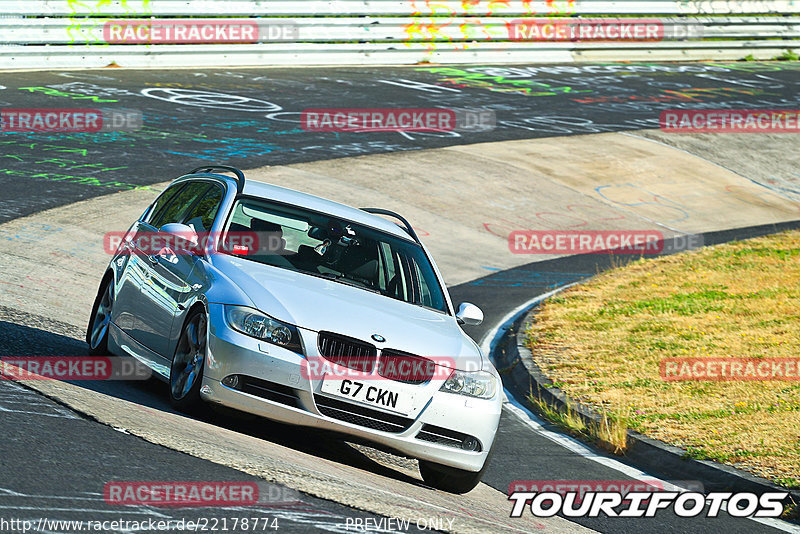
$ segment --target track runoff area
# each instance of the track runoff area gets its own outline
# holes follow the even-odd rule
[[[486,325],[469,333],[487,347],[512,311],[555,288],[592,275],[598,268],[597,244],[573,233],[582,218],[597,232],[627,230],[634,221],[669,238],[793,219],[793,189],[775,178],[792,181],[790,172],[763,177],[737,145],[737,133],[758,134],[765,144],[783,142],[770,136],[797,128],[791,107],[797,104],[794,63],[619,65],[328,69],[49,72],[9,74],[0,91],[10,130],[2,137],[4,168],[0,176],[8,196],[1,211],[5,222],[29,225],[22,230],[5,226],[3,235],[28,248],[35,233],[51,238],[68,229],[45,219],[27,220],[57,206],[69,210],[77,200],[112,200],[116,194],[156,195],[157,185],[197,164],[224,161],[250,170],[273,165],[256,175],[313,192],[324,186],[312,178],[336,157],[338,169],[363,170],[347,156],[368,156],[371,168],[456,184],[483,168],[480,196],[459,199],[473,217],[452,217],[460,224],[448,227],[417,197],[402,199],[396,211],[418,213],[437,257],[452,256],[440,261],[455,295],[480,303],[487,315]],[[518,520],[559,516],[570,524],[546,524],[549,529],[586,527],[601,531],[640,531],[642,527],[687,531],[723,528],[730,531],[791,530],[793,526],[767,519],[776,514],[774,495],[736,496],[731,514],[730,498],[705,493],[702,509],[698,495],[665,476],[655,477],[554,432],[509,395],[494,460],[484,482],[506,494],[515,480],[540,480],[537,491],[511,491],[497,517],[496,530],[513,529]],[[615,151],[619,172],[647,143],[698,166],[702,162],[720,173],[718,194],[705,182],[697,188],[716,209],[693,204],[651,177],[641,178],[634,191],[585,165],[567,171],[587,174],[583,183],[561,179],[566,163],[600,141]],[[378,515],[368,517],[345,507],[338,510],[345,531],[420,529],[420,522],[386,522],[404,515],[367,503]],[[529,210],[501,187],[511,171],[520,171],[521,197],[535,206],[538,197],[556,201],[557,213],[538,211],[532,222],[518,219]],[[479,515],[463,496],[446,499],[467,508],[434,525],[437,530],[468,531],[468,515]],[[441,234],[457,235],[491,253],[464,269],[463,246],[448,244]],[[137,391],[129,396],[138,404],[165,410],[157,392]],[[551,169],[525,167],[512,154],[530,158],[550,154]],[[390,199],[379,172],[372,181],[352,185]],[[44,325],[32,333],[51,347],[64,347]],[[16,295],[28,287],[8,291],[2,305],[24,310]],[[703,153],[702,134],[727,134],[712,142],[715,154]],[[536,191],[526,190],[522,183],[534,175],[547,185]],[[6,331],[33,321],[11,313]],[[91,267],[77,285],[94,292]],[[537,221],[549,232],[561,230],[560,236],[530,233]],[[71,316],[67,323],[81,326],[86,310]],[[407,183],[416,190],[436,190],[436,184]],[[659,137],[676,129],[698,137]],[[138,438],[116,432],[121,447]],[[43,286],[45,278],[31,272],[29,284]],[[47,189],[48,195],[31,195],[32,183]],[[602,247],[614,248],[614,237],[603,234]],[[114,222],[122,229],[133,219],[127,214]],[[347,466],[345,480],[359,481],[355,470]],[[437,167],[436,159],[447,162],[451,175]],[[461,234],[460,226],[480,228],[480,232]],[[98,240],[106,230],[101,223],[93,231]],[[47,292],[68,294],[70,290],[52,286]],[[537,139],[540,145],[506,145]],[[301,528],[298,521],[287,521],[284,528]],[[445,203],[445,216],[458,211]],[[478,208],[491,198],[492,210]],[[110,206],[124,206],[124,195]],[[199,463],[190,472],[206,469]]]

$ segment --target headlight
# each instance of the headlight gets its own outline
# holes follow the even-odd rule
[[[276,345],[301,354],[302,350],[299,334],[296,327],[279,321],[270,317],[251,308],[239,306],[225,306],[225,312],[227,320],[231,327],[238,331],[250,336]]]
[[[490,373],[485,371],[469,372],[455,370],[441,387],[440,391],[487,399],[493,398],[497,389],[496,385],[497,379]]]

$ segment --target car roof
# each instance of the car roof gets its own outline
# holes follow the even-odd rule
[[[371,214],[350,206],[314,195],[275,185],[251,179],[247,179],[244,184],[242,195],[293,205],[374,228],[415,243],[414,239],[401,227],[383,217]],[[237,188],[237,181],[230,176],[213,173],[203,173],[224,179],[233,188]],[[190,179],[203,176],[199,173],[187,175],[180,178]]]

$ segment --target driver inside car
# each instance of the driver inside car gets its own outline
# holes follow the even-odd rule
[[[283,228],[278,224],[261,219],[253,218],[250,223],[250,231],[256,234],[256,246],[254,251],[247,255],[253,257],[258,261],[262,261],[269,264],[281,266],[287,266],[291,264],[285,256],[291,252],[286,249],[286,242],[283,236]]]

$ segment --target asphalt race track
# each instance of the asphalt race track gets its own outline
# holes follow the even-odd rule
[[[142,71],[111,70],[5,73],[0,81],[0,108],[103,107],[141,111],[145,127],[135,131],[94,134],[0,134],[0,248],[19,238],[2,225],[53,208],[160,184],[194,167],[209,163],[225,163],[246,169],[491,142],[595,134],[657,128],[660,111],[675,108],[797,108],[800,103],[800,63],[727,63],[485,67],[333,68]],[[108,480],[260,480],[249,469],[237,468],[202,451],[217,446],[211,433],[184,447],[165,446],[105,420],[102,407],[72,410],[91,395],[134,405],[149,420],[167,425],[179,420],[159,382],[77,384],[80,393],[42,392],[4,380],[0,384],[0,417],[4,430],[0,446],[0,517],[67,519],[220,517],[255,513],[253,509],[169,509],[139,506],[120,509],[104,504],[101,490]],[[298,491],[289,474],[268,486],[283,498],[257,507],[258,516],[279,519],[280,530],[348,532],[348,518],[379,521],[394,509],[385,502],[411,502],[395,491],[423,492],[412,463],[308,431],[263,421],[237,420],[226,414],[209,414],[205,420],[185,422],[194,437],[218,431],[293,457],[315,458],[345,486],[364,484],[364,472],[377,475],[377,486],[387,489],[367,505],[314,497],[326,492]],[[502,494],[514,480],[671,480],[670,473],[643,473],[621,461],[556,433],[552,427],[525,413],[511,400],[502,418],[495,456],[483,482]],[[585,279],[610,266],[608,256],[583,255],[532,262],[509,269],[476,268],[484,274],[450,288],[455,302],[470,301],[481,306],[487,316],[484,324],[467,332],[486,346],[511,312],[554,288]],[[485,132],[381,133],[314,133],[303,130],[298,119],[303,108],[448,108],[493,110],[497,127]],[[18,300],[0,307],[0,355],[85,355],[84,323],[70,315],[32,313]],[[652,519],[579,519],[540,525],[544,531],[576,531],[580,526],[600,532],[800,532],[797,526],[782,522],[730,518],[684,519],[665,512]],[[452,514],[455,525],[436,523],[442,529],[467,532],[539,530],[530,522],[514,524],[507,511],[476,511],[473,500],[442,494],[442,515]],[[789,217],[765,225],[741,224],[721,216],[731,230],[703,231],[706,245],[800,226]],[[800,201],[799,174],[779,187],[782,200]],[[5,274],[0,261],[0,284],[9,291],[18,281]],[[62,279],[61,284],[95,287],[98,280],[84,280]],[[46,291],[58,294],[59,284],[50,280]],[[716,165],[726,166],[719,155],[708,155]],[[386,523],[374,532],[393,531],[395,526]]]
[[[0,177],[4,198],[0,222],[48,208],[110,192],[165,181],[199,164],[225,161],[242,168],[494,141],[658,128],[659,111],[669,108],[790,108],[797,103],[798,62],[772,64],[740,63],[713,64],[540,66],[536,67],[478,67],[340,68],[138,71],[97,70],[85,73],[70,71],[5,74],[0,81],[0,106],[7,108],[72,107],[130,109],[144,113],[144,128],[137,131],[96,134],[8,134],[0,141],[3,173]],[[311,133],[300,128],[300,111],[311,108],[345,108],[407,107],[491,110],[496,114],[497,128],[486,132],[360,133]],[[36,195],[30,195],[30,184],[36,184]]]

